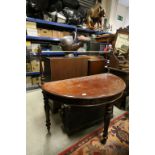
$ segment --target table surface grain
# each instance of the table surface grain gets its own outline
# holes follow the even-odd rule
[[[47,92],[51,94],[53,94],[70,98],[93,99],[91,98],[101,98],[113,96],[120,93],[124,90],[126,86],[124,81],[120,78],[119,77],[109,73],[102,73],[104,74],[100,74],[82,77],[78,78],[74,78],[65,80],[56,81],[52,82],[48,82],[42,85],[42,89]]]

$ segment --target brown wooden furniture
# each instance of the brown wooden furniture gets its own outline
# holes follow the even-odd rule
[[[103,42],[108,44],[112,44],[115,38],[115,34],[101,34],[103,35],[99,35],[96,37],[96,41],[99,42],[103,43]]]
[[[129,71],[122,70],[118,68],[109,67],[109,69],[110,73],[111,73],[118,76],[119,77],[123,79],[126,84],[126,87],[122,96],[115,104],[118,108],[122,109],[126,109],[126,97],[129,96]]]
[[[87,76],[88,68],[88,58],[86,57],[75,57],[71,58],[67,57],[54,57],[50,58],[46,57],[48,58],[44,58],[44,81],[47,82],[52,81],[56,81],[60,80],[69,79],[74,77],[78,77]],[[57,113],[61,106],[61,103],[54,100],[53,101],[51,104],[52,109],[51,107],[53,113]]]
[[[124,80],[126,84],[126,88],[123,95],[120,99],[116,104],[117,107],[123,109],[125,109],[126,105],[126,97],[129,96],[129,29],[128,27],[126,28],[122,28],[118,29],[116,33],[114,42],[113,43],[113,47],[114,51],[110,59],[111,59],[109,69],[110,73],[114,74],[118,76]]]
[[[119,29],[118,29],[116,33],[114,43],[113,41],[114,54],[117,56],[124,56],[125,59],[129,60],[129,28],[121,28]]]
[[[113,105],[117,99],[118,100],[121,96],[126,86],[125,85],[124,81],[120,78],[112,74],[106,73],[103,74],[100,74],[88,76],[77,78],[70,79],[53,82],[48,82],[42,85],[43,94],[44,98],[44,103],[46,118],[46,125],[49,133],[50,131],[50,108],[48,100],[50,99],[59,101],[60,102],[70,107],[99,107],[101,106],[104,110],[103,109],[104,123],[104,127],[103,138],[100,142],[105,143],[107,139],[108,132],[108,128],[112,115],[113,109]],[[79,116],[78,120],[79,119],[84,119]],[[79,126],[81,125],[80,123]]]
[[[86,76],[87,75],[88,67],[88,63],[87,58],[83,57],[75,57],[71,58],[65,57],[54,57],[52,58],[45,58],[44,61],[45,66],[44,73],[45,81],[54,81],[67,79],[71,78],[76,77]]]
[[[96,57],[88,59],[88,75],[90,75],[99,74],[104,72],[105,61],[104,58],[101,58]]]

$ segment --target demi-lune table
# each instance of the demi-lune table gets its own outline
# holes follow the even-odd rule
[[[122,79],[115,75],[108,73],[102,73],[104,74],[100,74],[82,77],[63,80],[58,81],[54,82],[48,82],[43,84],[42,87],[42,91],[44,98],[44,105],[46,117],[46,125],[49,133],[50,131],[50,107],[48,101],[48,99],[59,101],[70,106],[79,106],[84,107],[101,106],[105,109],[103,114],[104,116],[104,125],[103,136],[101,140],[102,143],[105,144],[108,137],[108,129],[111,117],[112,117],[113,113],[113,105],[122,95],[126,86],[124,81]]]

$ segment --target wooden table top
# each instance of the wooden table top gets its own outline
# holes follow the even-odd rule
[[[42,85],[42,87],[43,91],[47,92],[50,94],[55,95],[60,97],[80,99],[90,99],[105,98],[114,96],[119,94],[124,91],[124,90],[126,86],[124,81],[120,78],[119,77],[109,73],[102,73],[104,74],[100,74],[82,77],[69,79],[65,80],[56,81],[52,82],[48,82]]]

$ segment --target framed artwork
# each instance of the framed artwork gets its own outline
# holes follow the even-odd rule
[[[128,54],[129,50],[129,33],[128,29],[120,29],[118,30],[117,31],[115,41],[115,52],[119,55],[126,54],[124,55]]]
[[[117,18],[117,20],[122,21],[123,21],[123,16],[118,15]]]

